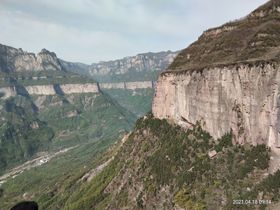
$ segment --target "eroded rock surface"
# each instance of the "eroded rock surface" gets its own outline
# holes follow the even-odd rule
[[[188,126],[200,121],[204,129],[208,131],[213,137],[218,138],[232,130],[237,143],[249,142],[253,144],[264,143],[270,146],[280,146],[280,137],[279,133],[280,129],[280,111],[279,113],[280,101],[279,93],[280,87],[280,65],[267,64],[262,66],[254,66],[244,65],[205,69],[201,71],[189,71],[175,74],[171,73],[162,74],[158,81],[153,106],[153,114],[159,118],[169,118],[181,125]]]

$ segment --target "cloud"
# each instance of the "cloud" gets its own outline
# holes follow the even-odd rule
[[[10,45],[16,47],[20,47],[26,50],[38,52],[42,47],[56,52],[58,56],[66,60],[90,63],[102,60],[114,59],[147,51],[173,50],[182,49],[197,38],[202,32],[208,28],[223,24],[224,22],[244,16],[259,5],[265,2],[265,0],[237,0],[233,1],[227,0],[136,0],[62,0],[58,1],[44,0],[0,0],[0,25],[1,29],[0,38],[1,43]]]

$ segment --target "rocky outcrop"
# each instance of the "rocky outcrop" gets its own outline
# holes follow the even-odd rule
[[[153,88],[153,82],[151,81],[144,81],[142,82],[127,82],[126,84],[126,88],[129,89],[133,90],[138,89],[139,89]]]
[[[56,90],[55,92],[53,85],[37,85],[35,86],[29,86],[25,87],[29,95],[54,95],[56,94]]]
[[[125,89],[125,83],[123,82],[119,82],[121,83],[99,83],[100,88],[103,89]]]
[[[83,93],[97,93],[99,92],[98,85],[95,83],[87,83],[85,84],[66,84],[60,85],[60,87],[64,94],[68,94]]]
[[[111,83],[100,83],[99,85],[101,89],[124,89],[131,90],[140,89],[144,89],[153,88],[154,86],[154,82],[152,81],[141,81],[137,82],[129,82]]]
[[[264,143],[271,147],[280,147],[280,64],[279,60],[280,50],[280,40],[278,35],[279,31],[279,21],[275,21],[280,17],[278,10],[280,1],[272,0],[245,18],[226,24],[221,27],[208,30],[194,43],[180,53],[166,72],[162,73],[158,80],[152,109],[155,117],[169,119],[184,127],[192,126],[198,122],[215,138],[219,138],[225,134],[232,131],[236,143],[242,144],[246,142],[254,145]],[[265,18],[261,15],[253,15],[261,12],[266,14]]]
[[[183,126],[188,127],[199,121],[203,128],[209,132],[213,137],[218,138],[232,131],[235,137],[237,143],[241,143],[248,142],[254,144],[264,143],[270,146],[280,146],[280,79],[280,65],[267,64],[263,66],[256,66],[242,65],[219,68],[212,68],[199,71],[179,73],[178,74],[168,73],[163,74],[158,81],[153,106],[153,113],[155,117],[172,119],[177,123]]]
[[[55,53],[47,51],[48,50],[44,49],[39,53],[36,55],[33,53],[26,52],[21,49],[18,49],[3,45],[0,44],[0,72],[9,72],[32,71],[44,71],[42,70],[58,71],[62,70],[62,67]]]
[[[52,85],[38,85],[28,86],[24,87],[29,95],[35,95],[44,96],[60,94],[71,94],[92,93],[98,93],[99,91],[97,83],[89,83],[85,84],[68,84],[56,85],[55,84],[56,88]],[[5,99],[16,95],[17,94],[18,94],[15,87],[2,87],[4,88],[0,88],[0,95],[2,92],[2,97]],[[59,88],[63,92],[59,93],[58,94],[57,88]]]

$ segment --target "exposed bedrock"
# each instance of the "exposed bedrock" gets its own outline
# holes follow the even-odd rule
[[[279,93],[280,83],[280,66],[275,64],[251,65],[240,64],[217,68],[207,68],[200,71],[170,72],[163,73],[159,78],[157,85],[152,109],[155,117],[170,119],[183,126],[189,126],[200,120],[203,128],[209,132],[213,137],[218,138],[232,130],[236,142],[241,144],[247,142],[254,145],[264,143],[272,147],[280,147],[280,137],[279,133],[280,129],[280,115],[279,111],[280,103]]]

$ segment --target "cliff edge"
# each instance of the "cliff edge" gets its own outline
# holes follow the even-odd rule
[[[235,143],[265,144],[273,148],[280,146],[280,61],[280,1],[273,0],[262,6],[244,18],[207,31],[194,43],[180,53],[166,72],[162,73],[158,80],[152,109],[155,117],[170,119],[184,127],[189,127],[199,121],[204,129],[208,131],[214,138],[219,138],[226,133],[232,132]]]

